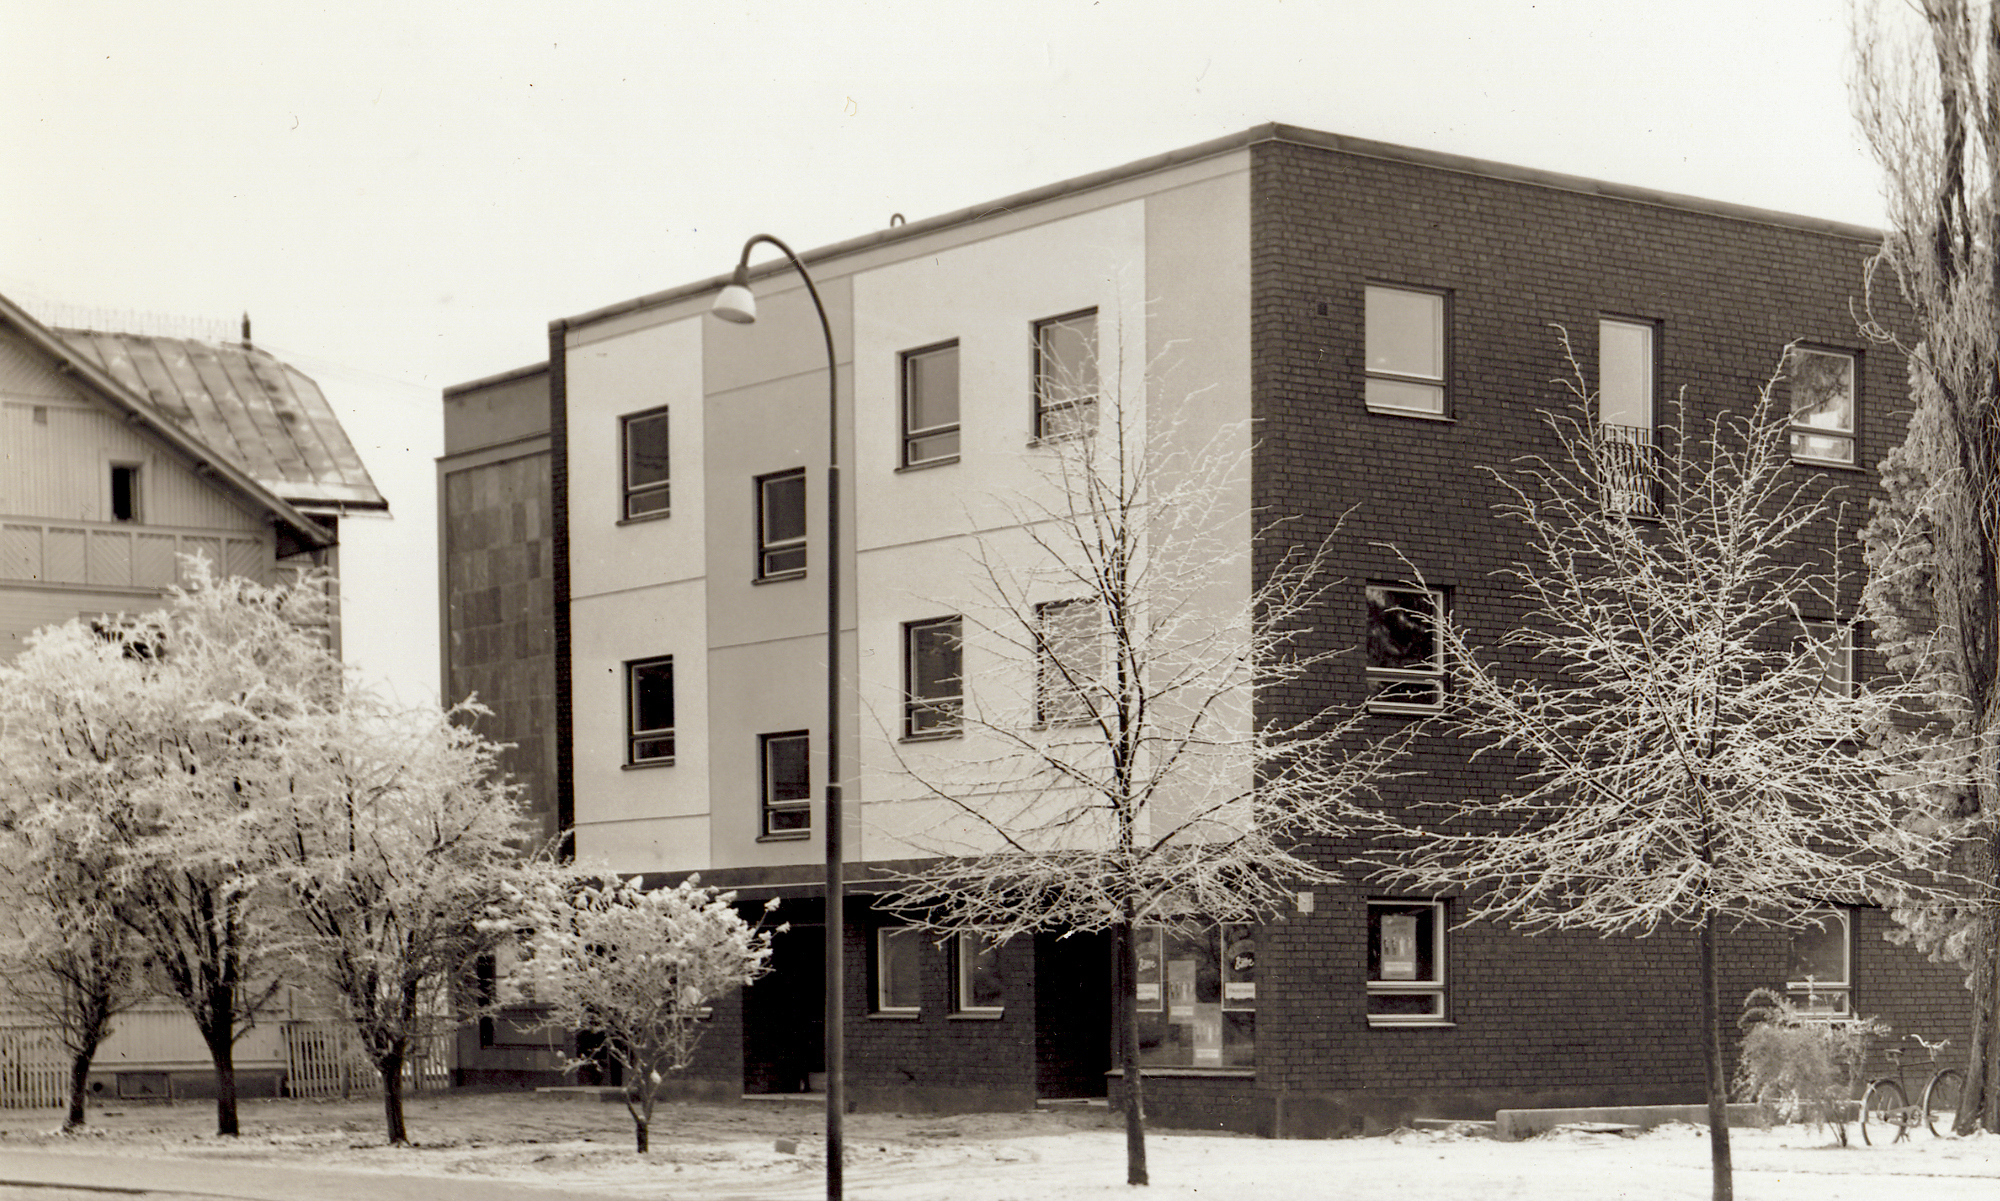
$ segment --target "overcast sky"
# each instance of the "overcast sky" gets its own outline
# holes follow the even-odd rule
[[[312,373],[333,400],[399,516],[347,575],[369,636],[350,646],[367,669],[413,697],[435,687],[432,483],[441,387],[543,360],[548,320],[727,271],[747,235],[769,231],[804,249],[1070,177],[1272,121],[1870,225],[1881,223],[1879,186],[1848,111],[1848,10],[1843,0],[1007,0],[1003,3],[764,0],[342,1],[330,5],[239,0],[11,0],[0,50],[0,293],[65,321],[135,312],[194,322],[229,337],[247,309],[256,341]]]

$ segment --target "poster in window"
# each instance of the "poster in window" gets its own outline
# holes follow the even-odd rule
[[[1253,1008],[1256,998],[1255,972],[1257,953],[1253,927],[1231,924],[1221,927],[1223,948],[1223,1003],[1232,1008]]]
[[[1135,991],[1138,1008],[1157,1011],[1161,1001],[1161,961],[1160,932],[1156,927],[1134,930],[1136,969]]]
[[[1168,1022],[1173,1023],[1189,1023],[1194,1020],[1197,965],[1195,959],[1174,959],[1168,963]]]
[[[1192,1045],[1192,1061],[1195,1066],[1221,1066],[1223,1061],[1223,1023],[1221,1005],[1209,1003],[1201,1003],[1193,1006]]]
[[[1409,914],[1382,914],[1379,921],[1380,957],[1380,978],[1384,980],[1417,980],[1417,916]]]

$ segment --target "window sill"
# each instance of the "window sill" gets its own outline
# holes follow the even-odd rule
[[[959,454],[915,463],[906,463],[895,469],[898,474],[909,472],[920,471],[936,467],[951,465],[960,462]]]
[[[675,765],[675,759],[667,758],[633,762],[628,762],[621,765],[621,770],[627,771],[648,769],[662,767],[670,767]]]
[[[760,585],[792,581],[807,578],[808,572],[804,568],[796,571],[753,577],[752,585]]]
[[[1852,461],[1818,459],[1805,456],[1792,455],[1791,462],[1802,467],[1814,469],[1827,469],[1860,472],[1868,470]]]
[[[1368,714],[1379,716],[1402,717],[1426,717],[1440,715],[1443,711],[1443,705],[1425,706],[1411,706],[1369,703],[1366,707]]]
[[[946,741],[963,738],[965,733],[961,727],[948,730],[919,733],[905,733],[898,740],[905,743]]]
[[[898,1021],[916,1021],[921,1019],[921,1011],[916,1009],[872,1010],[868,1015],[869,1020]]]
[[[621,526],[641,524],[671,517],[671,510],[664,510],[659,512],[625,517],[618,520],[615,524]]]
[[[1139,1072],[1142,1077],[1221,1078],[1254,1079],[1256,1074],[1255,1067],[1193,1067],[1183,1066],[1151,1067],[1140,1065]],[[1112,1068],[1106,1072],[1106,1076],[1112,1078],[1123,1078],[1122,1068]]]
[[[768,833],[757,836],[756,842],[763,843],[802,841],[808,840],[811,836],[811,830],[800,830],[777,833]]]
[[[1371,1015],[1367,1018],[1369,1027],[1379,1029],[1426,1029],[1455,1028],[1456,1023],[1446,1019],[1388,1019]]]
[[[993,1009],[989,1010],[966,1010],[950,1012],[946,1016],[946,1021],[998,1021],[1004,1017],[1004,1009]]]
[[[1372,414],[1445,424],[1456,424],[1456,418],[1448,414],[1427,412],[1418,410],[1393,408],[1364,405],[1366,411]]]

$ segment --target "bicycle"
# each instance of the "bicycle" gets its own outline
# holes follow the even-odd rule
[[[1911,1105],[1905,1085],[1904,1047],[1889,1047],[1885,1052],[1895,1069],[1895,1075],[1878,1077],[1868,1084],[1860,1105],[1860,1123],[1864,1143],[1872,1145],[1893,1126],[1895,1133],[1890,1142],[1906,1141],[1911,1124],[1920,1122],[1937,1137],[1950,1135],[1963,1094],[1964,1072],[1954,1067],[1937,1068],[1925,1085],[1920,1106]],[[1936,1067],[1939,1052],[1951,1042],[1947,1039],[1933,1043],[1915,1034],[1909,1036],[1928,1053],[1927,1064]]]

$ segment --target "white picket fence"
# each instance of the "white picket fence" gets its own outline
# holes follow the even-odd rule
[[[35,1108],[65,1106],[68,1102],[67,1055],[55,1031],[51,1027],[0,1027],[0,1108]]]
[[[280,1024],[286,1063],[286,1092],[295,1097],[331,1098],[380,1092],[380,1076],[344,1023],[287,1021]],[[39,1108],[64,1106],[68,1100],[68,1058],[55,1031],[48,1027],[0,1026],[0,1108]],[[453,1040],[445,1036],[428,1042],[405,1067],[404,1088],[412,1092],[446,1089],[451,1083]],[[187,1067],[198,1070],[206,1062],[190,1061]]]

